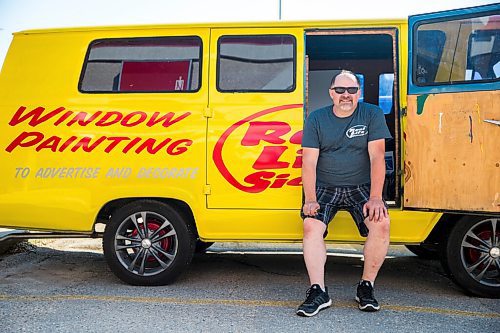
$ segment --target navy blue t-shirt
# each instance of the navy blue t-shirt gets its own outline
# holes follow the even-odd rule
[[[337,117],[333,112],[333,105],[321,108],[311,113],[306,120],[303,133],[302,147],[311,148],[318,148],[320,151],[317,166],[316,185],[321,186],[352,186],[370,183],[370,161],[368,151],[368,142],[385,138],[391,138],[382,109],[375,105],[359,102],[357,107],[351,116],[344,118]]]

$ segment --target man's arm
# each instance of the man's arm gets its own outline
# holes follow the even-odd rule
[[[370,159],[371,173],[371,181],[370,198],[364,207],[364,214],[369,216],[370,220],[380,221],[383,217],[387,217],[387,210],[382,199],[382,195],[385,178],[385,139],[379,139],[379,140],[368,141],[368,151]]]
[[[316,212],[319,208],[319,204],[317,203],[316,192],[316,168],[319,155],[319,149],[315,148],[303,148],[302,159],[302,179],[303,187],[305,198],[305,202],[303,207],[303,211],[304,215],[311,216],[315,216]]]

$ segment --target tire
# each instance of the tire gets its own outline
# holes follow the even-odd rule
[[[213,242],[205,242],[198,239],[196,242],[195,251],[195,253],[205,253],[209,247],[213,245],[215,243]]]
[[[103,238],[103,245],[104,255],[111,270],[117,277],[128,284],[146,286],[166,285],[172,282],[184,271],[191,261],[195,247],[195,239],[192,227],[187,220],[170,206],[161,202],[149,200],[141,200],[126,205],[118,209],[113,213],[110,221],[106,227]]]
[[[470,294],[482,297],[495,298],[500,298],[500,217],[465,217],[458,221],[456,225],[452,228],[447,241],[443,245],[441,257],[443,267],[450,276],[452,280]]]
[[[430,260],[438,260],[439,258],[439,253],[438,249],[426,244],[421,244],[417,245],[405,245],[406,248],[411,252],[416,255],[421,259]]]

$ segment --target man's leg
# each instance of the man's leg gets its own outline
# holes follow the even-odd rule
[[[385,218],[378,222],[366,220],[365,218],[365,223],[369,231],[364,248],[364,265],[362,279],[357,288],[356,297],[359,309],[363,311],[378,311],[380,306],[374,295],[373,283],[386,256],[389,244],[389,240],[390,222],[389,218]]]
[[[303,229],[304,233],[303,238],[303,255],[311,285],[317,284],[320,285],[323,290],[325,289],[324,276],[324,268],[326,261],[326,246],[323,237],[326,230],[326,225],[321,221],[311,218],[304,218]]]
[[[324,268],[326,261],[326,248],[323,236],[326,230],[326,225],[321,221],[311,218],[305,218],[303,226],[304,230],[303,245],[304,259],[308,273],[311,285],[307,292],[306,300],[300,305],[296,311],[297,315],[309,317],[316,315],[319,311],[328,307],[333,303],[330,298],[324,283]]]
[[[384,218],[381,222],[369,221],[369,219],[365,219],[365,224],[369,231],[364,247],[364,264],[362,280],[370,281],[374,282],[383,263],[389,247],[390,227],[390,218]]]

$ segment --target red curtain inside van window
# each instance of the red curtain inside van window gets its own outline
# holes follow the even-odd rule
[[[190,78],[191,61],[187,60],[181,61],[155,62],[130,62],[124,61],[120,81],[120,91],[178,91],[189,90],[188,86]]]

